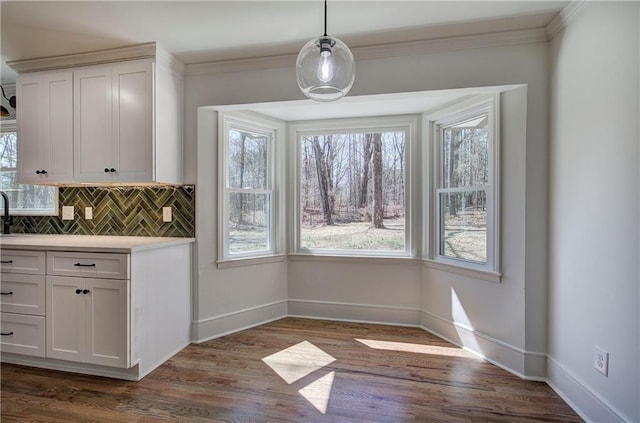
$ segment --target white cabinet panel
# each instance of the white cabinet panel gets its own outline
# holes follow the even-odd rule
[[[0,334],[0,339],[1,351],[6,352],[34,356],[45,357],[45,317],[6,313],[1,313],[0,316]]]
[[[72,276],[80,276],[96,278],[121,279],[129,279],[129,256],[125,254],[95,253],[61,252],[47,252],[47,275]]]
[[[124,368],[128,368],[130,364],[129,303],[129,282],[125,280],[117,280],[71,277],[47,276],[47,357]]]
[[[28,314],[45,316],[45,275],[33,275],[2,273],[0,277],[0,310],[3,312],[9,312],[23,314]]]
[[[76,181],[92,182],[111,181],[111,169],[114,168],[112,153],[112,87],[111,72],[109,67],[99,67],[97,68],[79,69],[74,72],[74,174]]]
[[[79,278],[48,276],[46,280],[47,314],[47,342],[47,357],[76,361],[84,361],[85,351],[85,302],[82,292],[85,283]]]
[[[0,255],[0,270],[3,272],[29,274],[45,274],[45,252],[24,250],[1,250]]]
[[[152,68],[150,63],[137,63],[114,66],[112,70],[113,85],[112,89],[113,97],[113,166],[117,171],[112,177],[116,181],[138,182],[153,180],[154,147],[152,126],[153,100]]]
[[[18,99],[17,123],[18,135],[18,182],[23,183],[44,184],[70,181],[73,177],[73,138],[72,71],[53,71],[26,75],[18,78],[16,88]]]

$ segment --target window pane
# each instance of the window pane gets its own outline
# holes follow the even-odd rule
[[[487,128],[488,116],[486,114],[448,128],[443,129],[442,174],[442,187],[447,188],[480,186],[489,184],[488,173],[489,169],[488,162],[488,132]]]
[[[269,136],[262,134],[255,134],[238,130],[232,129],[229,131],[228,156],[228,187],[235,188],[262,189],[267,189],[267,151]]]
[[[405,131],[359,133],[305,136],[301,138],[300,223],[300,248],[316,249],[405,251]]]
[[[240,193],[230,192],[229,213],[229,220],[228,224],[229,230],[229,253],[234,254],[257,251],[269,250],[270,212],[269,206],[270,200],[270,194],[245,193]]]
[[[2,171],[0,171],[0,190],[4,191],[10,198],[11,213],[22,214],[29,214],[47,212],[54,215],[57,211],[55,209],[57,191],[55,187],[42,186],[21,184],[17,184],[17,173],[15,169],[17,165],[17,139],[16,132],[7,132],[0,135],[0,163],[2,167]]]
[[[17,155],[16,132],[10,132],[8,133],[0,133],[0,167],[5,168],[17,168]]]
[[[487,257],[487,226],[486,193],[483,189],[479,191],[451,192],[439,192],[440,208],[440,231],[441,235],[440,244],[440,255],[482,263],[486,263]]]

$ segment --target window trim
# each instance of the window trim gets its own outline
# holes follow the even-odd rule
[[[419,115],[399,115],[395,116],[372,116],[357,118],[323,119],[318,120],[289,122],[288,129],[289,195],[289,214],[292,218],[289,224],[289,256],[308,257],[399,258],[415,258],[417,254],[416,241],[416,227],[413,217],[416,213],[415,207],[419,204],[415,196],[415,190],[417,178],[414,160],[417,156],[416,151],[419,121]],[[300,244],[301,226],[300,198],[301,156],[300,137],[309,135],[345,133],[357,133],[381,131],[389,132],[394,130],[404,131],[406,135],[405,147],[405,248],[401,251],[316,249],[301,248]]]
[[[284,246],[282,230],[283,198],[279,190],[284,174],[279,168],[282,140],[284,132],[284,123],[252,112],[240,111],[220,111],[218,115],[218,215],[218,258],[217,263],[219,268],[231,267],[252,261],[262,262],[264,258],[273,257],[276,262],[282,254]],[[249,132],[269,134],[270,140],[267,150],[267,180],[268,188],[246,191],[253,193],[269,193],[268,249],[230,254],[229,249],[228,229],[229,197],[230,192],[240,192],[241,190],[227,187],[226,183],[228,176],[228,132],[231,127]]]
[[[18,209],[11,207],[9,212],[13,216],[59,216],[59,204],[58,187],[49,186],[48,188],[54,189],[54,200],[52,208],[48,209],[36,209],[22,208]],[[19,138],[17,128],[17,123],[15,119],[7,119],[1,121],[0,128],[0,133],[16,133],[16,143],[19,144]],[[14,171],[17,175],[18,168],[8,168],[0,167],[0,172],[7,172]],[[17,184],[20,185],[35,185],[33,184]]]
[[[489,280],[494,281],[500,278],[500,154],[500,144],[499,121],[500,109],[499,94],[475,97],[442,110],[435,113],[425,114],[423,119],[426,130],[424,134],[426,148],[423,157],[426,163],[430,164],[431,169],[426,171],[424,176],[426,180],[425,211],[426,218],[424,224],[430,231],[424,246],[425,253],[423,259],[426,266],[441,270],[448,267],[454,270],[458,268],[487,274]],[[487,204],[490,209],[487,214],[487,259],[485,264],[467,260],[444,256],[439,253],[440,231],[439,195],[438,195],[440,175],[442,167],[442,143],[440,129],[468,119],[482,113],[489,113],[489,183],[485,186],[487,190]]]

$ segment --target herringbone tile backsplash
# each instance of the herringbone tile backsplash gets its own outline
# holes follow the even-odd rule
[[[15,216],[11,232],[22,233],[93,235],[143,236],[166,237],[195,237],[195,186],[179,186],[176,187],[59,187],[59,216]],[[74,206],[74,220],[62,220],[62,206]],[[164,223],[162,217],[162,207],[172,207],[172,221]],[[85,219],[85,207],[93,207],[93,216],[91,220]]]

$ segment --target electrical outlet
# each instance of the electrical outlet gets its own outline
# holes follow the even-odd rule
[[[74,218],[74,206],[63,206],[62,209],[62,220],[73,220]]]
[[[162,211],[163,213],[163,222],[171,222],[172,220],[172,208],[170,207],[163,207]]]
[[[85,207],[85,219],[90,220],[93,218],[92,207]]]
[[[597,346],[594,346],[594,352],[593,356],[594,360],[594,365],[595,369],[602,373],[604,376],[608,376],[608,352]]]

